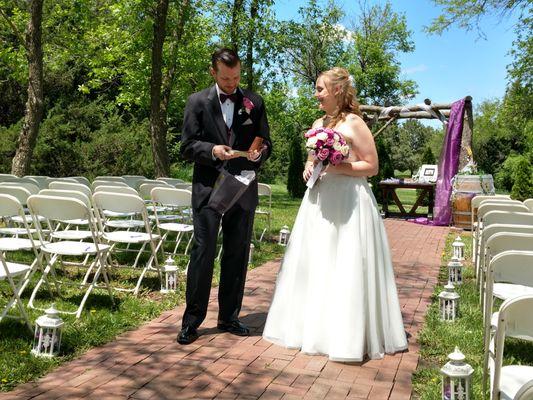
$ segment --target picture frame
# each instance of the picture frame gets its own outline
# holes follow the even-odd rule
[[[437,165],[429,164],[423,164],[420,169],[419,179],[419,182],[436,183],[438,175],[438,167]]]

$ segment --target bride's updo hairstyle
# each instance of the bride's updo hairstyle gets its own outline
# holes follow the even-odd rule
[[[358,101],[356,97],[356,91],[354,87],[352,79],[349,73],[345,68],[335,67],[320,74],[320,76],[325,78],[325,83],[329,92],[335,94],[338,106],[332,118],[328,123],[328,127],[333,127],[345,119],[348,114],[352,113],[362,117]]]

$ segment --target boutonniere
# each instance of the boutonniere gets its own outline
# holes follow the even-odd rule
[[[249,115],[250,115],[252,110],[255,106],[253,102],[247,97],[243,97],[243,107],[239,110],[238,114],[240,115],[245,112]]]

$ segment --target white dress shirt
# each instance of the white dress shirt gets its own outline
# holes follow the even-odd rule
[[[228,128],[231,128],[233,121],[233,117],[234,113],[235,103],[228,99],[227,98],[225,102],[224,103],[220,102],[220,93],[223,93],[218,86],[218,84],[216,84],[217,97],[218,97],[221,108],[222,113],[225,123]],[[235,91],[230,94],[236,93],[236,89]]]

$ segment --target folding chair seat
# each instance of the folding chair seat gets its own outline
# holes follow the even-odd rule
[[[500,307],[498,312],[494,313],[492,329],[489,340],[485,342],[483,373],[483,392],[485,392],[488,380],[490,379],[490,400],[496,400],[510,399],[517,400],[529,400],[533,398],[533,365],[503,365],[505,338],[510,337],[528,341],[533,341],[533,299],[533,295],[523,295],[504,301]]]
[[[42,275],[34,289],[29,301],[29,307],[41,309],[34,305],[35,298],[43,283],[48,283],[48,278],[51,277],[60,295],[60,284],[67,284],[67,282],[58,282],[56,275],[56,263],[64,257],[77,257],[84,258],[88,256],[93,258],[80,288],[86,289],[76,310],[77,311],[58,310],[63,313],[73,314],[78,318],[80,317],[88,297],[95,288],[106,289],[113,303],[112,292],[107,273],[107,255],[110,249],[109,245],[100,243],[92,211],[84,202],[75,198],[59,197],[39,194],[31,196],[28,200],[28,206],[33,217],[39,215],[44,218],[48,226],[70,220],[85,219],[89,220],[87,226],[91,232],[90,240],[79,241],[69,240],[59,240],[51,242],[45,242],[41,222],[35,217],[34,221],[40,242],[40,249],[46,265]],[[90,270],[93,274],[90,282],[86,281]],[[56,239],[60,238],[59,232],[55,230],[54,234]],[[71,285],[79,288],[80,284],[71,283]],[[103,278],[103,282],[99,284],[100,274]]]
[[[156,271],[161,281],[161,273],[158,262],[156,249],[161,236],[152,233],[144,201],[140,197],[135,195],[105,192],[97,192],[93,194],[93,203],[95,207],[97,220],[102,239],[112,246],[110,250],[112,253],[116,248],[117,244],[135,245],[141,245],[132,268],[136,268],[139,261],[140,257],[147,245],[149,249],[149,258],[144,267],[137,281],[136,287],[130,291],[138,294],[143,277],[149,270]],[[119,229],[113,231],[109,231],[104,214],[104,210],[120,213],[132,213],[140,216],[143,223],[143,230],[134,231]]]
[[[260,236],[259,241],[262,241],[265,233],[271,229],[272,205],[272,190],[270,186],[262,183],[258,183],[258,187],[259,205],[256,210],[255,213],[256,216],[262,216],[266,217],[267,222],[267,226],[263,229]],[[266,198],[266,204],[261,200],[262,196]]]
[[[40,261],[38,251],[38,243],[33,238],[28,225],[23,218],[23,226],[26,231],[27,238],[5,237],[0,238],[0,281],[7,281],[11,289],[12,293],[0,316],[0,321],[6,317],[14,317],[7,313],[15,306],[17,306],[20,316],[14,318],[22,318],[31,331],[32,327],[23,304],[20,298],[29,281],[40,265]],[[4,218],[16,215],[24,215],[23,207],[15,197],[7,194],[0,194],[0,216]],[[6,259],[8,252],[33,251],[34,261],[30,264],[18,262],[11,262]]]
[[[190,245],[193,239],[193,233],[194,229],[190,220],[192,205],[191,201],[192,195],[190,191],[165,187],[154,187],[151,191],[151,197],[154,204],[156,227],[157,231],[161,238],[157,250],[161,247],[164,256],[164,243],[170,233],[176,233],[175,245],[172,254],[177,254],[178,248],[183,236],[189,234],[190,236],[183,254],[187,254]],[[162,208],[172,214],[169,215],[163,214]],[[161,230],[165,233],[161,236]]]

